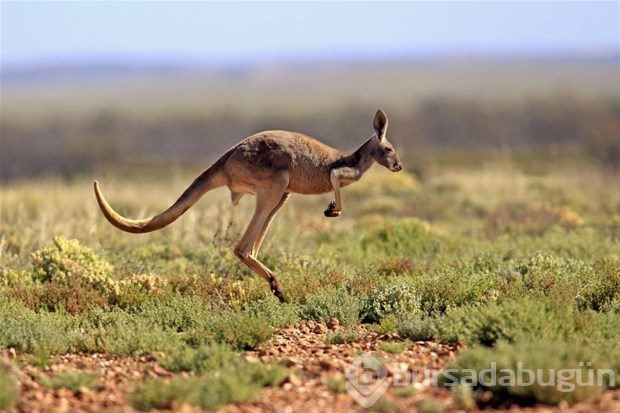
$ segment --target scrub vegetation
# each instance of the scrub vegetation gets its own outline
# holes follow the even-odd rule
[[[254,400],[265,386],[278,386],[287,375],[285,366],[246,362],[241,354],[268,342],[276,330],[307,320],[327,323],[336,321],[343,329],[328,336],[333,345],[365,340],[355,329],[360,322],[383,334],[398,334],[399,341],[381,344],[388,357],[407,349],[408,340],[466,345],[451,366],[481,370],[496,362],[503,368],[515,367],[518,360],[531,368],[571,368],[580,361],[620,374],[617,332],[620,328],[620,194],[617,177],[601,169],[589,169],[587,174],[555,169],[543,174],[527,174],[515,164],[495,163],[477,169],[447,170],[420,180],[408,171],[398,176],[376,169],[344,195],[344,216],[334,221],[322,218],[323,199],[297,197],[282,211],[264,250],[265,261],[273,265],[291,302],[280,305],[262,282],[237,263],[230,249],[252,208],[248,199],[234,210],[228,206],[227,193],[214,191],[175,225],[160,232],[138,238],[113,230],[99,215],[87,180],[18,182],[2,187],[2,268],[0,274],[0,347],[28,356],[34,366],[66,353],[101,353],[120,356],[152,355],[175,379],[149,379],[126,391],[135,409],[166,408],[187,402],[208,409],[223,404]],[[189,178],[180,172],[167,179],[107,179],[117,204],[129,215],[147,214],[162,209]],[[613,384],[607,381],[598,387],[563,393],[554,388],[489,388],[500,397],[547,403],[591,401]],[[44,380],[44,386],[74,389],[97,384],[91,373],[70,372]],[[18,399],[11,386],[3,386],[0,402],[7,407]],[[379,214],[369,205],[389,198]],[[2,372],[2,379],[11,383],[11,372]]]

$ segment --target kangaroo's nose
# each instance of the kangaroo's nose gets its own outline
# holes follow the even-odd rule
[[[401,163],[396,163],[398,164],[395,164],[393,169],[396,173],[397,172],[402,170],[402,165]]]

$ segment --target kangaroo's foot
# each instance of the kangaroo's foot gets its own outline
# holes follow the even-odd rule
[[[281,291],[278,287],[273,287],[272,285],[271,290],[274,295],[280,302],[281,303],[288,303],[289,301],[286,297]]]
[[[330,202],[327,208],[324,212],[324,215],[327,217],[337,217],[340,215],[341,211],[339,210],[335,210],[336,206],[336,204],[333,200],[332,202]]]

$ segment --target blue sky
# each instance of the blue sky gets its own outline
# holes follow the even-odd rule
[[[28,3],[2,1],[2,64],[56,63],[66,61],[117,59],[154,60],[244,61],[296,56],[319,57],[347,56],[352,57],[386,57],[397,55],[524,53],[618,52],[620,48],[620,2],[535,2],[335,3],[190,3],[86,2]]]

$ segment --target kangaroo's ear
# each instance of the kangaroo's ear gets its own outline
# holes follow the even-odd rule
[[[388,120],[385,114],[382,110],[378,110],[375,115],[373,123],[374,129],[376,133],[379,140],[384,140],[385,136],[388,126]]]

